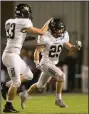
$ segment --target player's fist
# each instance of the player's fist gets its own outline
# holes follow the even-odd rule
[[[82,42],[80,41],[76,41],[76,45],[79,50],[80,50],[82,46]]]
[[[39,69],[41,69],[41,65],[40,64],[36,64],[36,68]]]
[[[38,69],[41,69],[41,65],[40,65],[39,61],[34,61],[36,65],[37,70]]]

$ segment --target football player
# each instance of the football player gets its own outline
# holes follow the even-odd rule
[[[66,30],[64,23],[58,18],[54,18],[54,19],[50,21],[49,25],[49,29],[45,34],[38,37],[38,45],[34,53],[34,62],[36,63],[36,67],[42,71],[40,76],[38,82],[32,85],[27,91],[23,92],[20,93],[21,103],[21,107],[24,108],[25,104],[24,104],[26,100],[28,97],[28,95],[30,95],[40,89],[44,88],[48,82],[49,82],[52,77],[54,77],[55,78],[57,82],[56,83],[56,97],[55,104],[60,107],[62,108],[66,108],[68,106],[63,102],[62,97],[62,92],[63,84],[65,76],[65,74],[57,67],[56,66],[57,62],[58,64],[60,54],[62,50],[63,46],[64,46],[68,49],[69,49],[70,52],[75,52],[80,50],[81,46],[81,42],[78,41],[76,46],[73,46],[73,45],[69,43],[69,35],[67,31]],[[39,61],[39,57],[40,51],[42,54],[42,58],[40,62]]]
[[[32,20],[32,13],[31,9],[28,5],[24,4],[19,4],[15,9],[15,17],[14,19],[10,19],[6,21],[5,26],[6,31],[7,43],[4,51],[2,57],[3,64],[7,67],[8,73],[11,80],[9,83],[10,86],[8,92],[8,97],[6,101],[5,108],[4,106],[3,112],[7,113],[12,112],[16,113],[20,112],[15,109],[14,108],[12,104],[12,100],[13,100],[16,94],[17,88],[19,87],[21,83],[21,79],[24,80],[24,79],[31,80],[33,79],[33,74],[25,62],[23,61],[19,55],[24,41],[26,37],[27,32],[29,32],[39,35],[43,35],[47,30],[48,29],[48,25],[51,19],[49,19],[41,29],[34,27],[33,28],[33,24],[31,20]],[[21,78],[20,75],[20,74],[22,74]]]

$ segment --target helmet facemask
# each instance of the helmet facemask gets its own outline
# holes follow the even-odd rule
[[[54,19],[49,23],[49,30],[50,30],[52,35],[56,38],[63,36],[62,35],[65,31],[65,26],[63,22],[58,18]]]
[[[61,37],[65,30],[63,29],[65,28],[57,29],[53,28],[55,29],[51,30],[51,34],[56,38]]]

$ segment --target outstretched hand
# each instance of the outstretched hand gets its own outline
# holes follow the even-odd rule
[[[50,22],[53,18],[52,16],[46,23],[47,24],[51,23]]]

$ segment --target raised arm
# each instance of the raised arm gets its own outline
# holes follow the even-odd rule
[[[51,17],[44,25],[41,29],[35,27],[31,27],[25,30],[28,32],[31,32],[35,34],[42,35],[48,30],[48,26],[50,22],[52,19]]]
[[[74,52],[79,51],[82,45],[81,41],[76,41],[76,45],[73,45],[70,43],[69,42],[64,44],[64,45],[69,51],[73,51]]]
[[[64,45],[69,51],[69,55],[73,55],[71,54],[78,52],[82,46],[82,45],[81,41],[76,41],[76,45],[73,45],[70,43],[69,42],[64,44]]]

